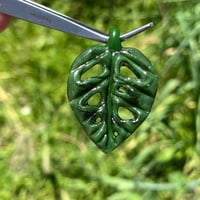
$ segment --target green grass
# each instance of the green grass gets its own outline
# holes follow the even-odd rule
[[[11,26],[4,32],[0,34],[0,189],[0,199],[33,200],[110,200],[145,199],[149,200],[186,199],[197,200],[200,195],[200,173],[199,169],[200,161],[200,52],[200,4],[198,0],[190,0],[124,1],[95,1],[91,0],[77,1],[62,1],[58,0],[52,1],[41,0],[37,1],[101,30],[107,32],[112,25],[120,27],[121,34],[154,20],[155,25],[153,29],[147,31],[123,43],[123,46],[135,47],[142,51],[151,60],[159,75],[159,90],[151,114],[138,130],[117,149],[109,154],[104,154],[89,140],[73,114],[66,96],[66,87],[70,66],[75,58],[86,48],[97,43],[91,41],[55,31],[19,20],[13,19]]]

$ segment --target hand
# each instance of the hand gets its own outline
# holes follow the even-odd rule
[[[0,32],[4,30],[8,25],[10,21],[11,17],[5,14],[0,13]]]

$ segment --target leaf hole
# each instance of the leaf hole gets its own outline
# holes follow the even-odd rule
[[[97,117],[96,120],[96,122],[97,124],[101,122],[102,121],[101,117]]]
[[[120,69],[120,74],[126,77],[134,78],[138,78],[137,77],[134,72],[130,70],[127,66],[121,66]]]
[[[93,66],[81,75],[81,81],[85,81],[86,80],[90,77],[95,77],[99,76],[102,72],[102,66],[99,62],[99,64],[97,64]]]
[[[135,117],[132,112],[128,109],[124,107],[119,107],[118,110],[118,114],[121,119],[126,120],[130,120],[135,118]]]
[[[90,105],[99,105],[99,104],[101,101],[101,94],[99,93],[97,93],[95,94],[89,98],[87,102],[89,106]]]
[[[116,130],[113,134],[113,137],[116,137],[114,138],[118,137],[119,134]]]
[[[122,93],[127,93],[126,89],[123,87],[119,87],[119,92]]]

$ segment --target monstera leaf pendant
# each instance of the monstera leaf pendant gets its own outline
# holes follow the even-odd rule
[[[131,135],[146,118],[150,112],[157,90],[158,78],[149,60],[138,50],[134,48],[122,48],[120,41],[119,29],[113,27],[110,31],[108,44],[105,46],[94,46],[87,49],[79,56],[76,59],[72,65],[68,82],[68,96],[71,106],[74,111],[77,118],[82,126],[83,126],[89,137],[102,151],[107,153],[110,152],[120,145],[123,141]],[[92,69],[99,68],[98,74],[92,73]]]

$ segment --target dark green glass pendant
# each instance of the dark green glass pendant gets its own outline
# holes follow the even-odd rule
[[[104,152],[110,152],[120,145],[125,139],[129,137],[146,118],[150,112],[157,91],[158,79],[157,75],[149,60],[138,50],[134,48],[122,48],[120,40],[119,30],[113,27],[110,31],[108,44],[105,46],[94,46],[87,49],[79,56],[76,59],[72,65],[68,82],[68,96],[71,106],[74,111],[77,118],[85,130],[92,141]]]

